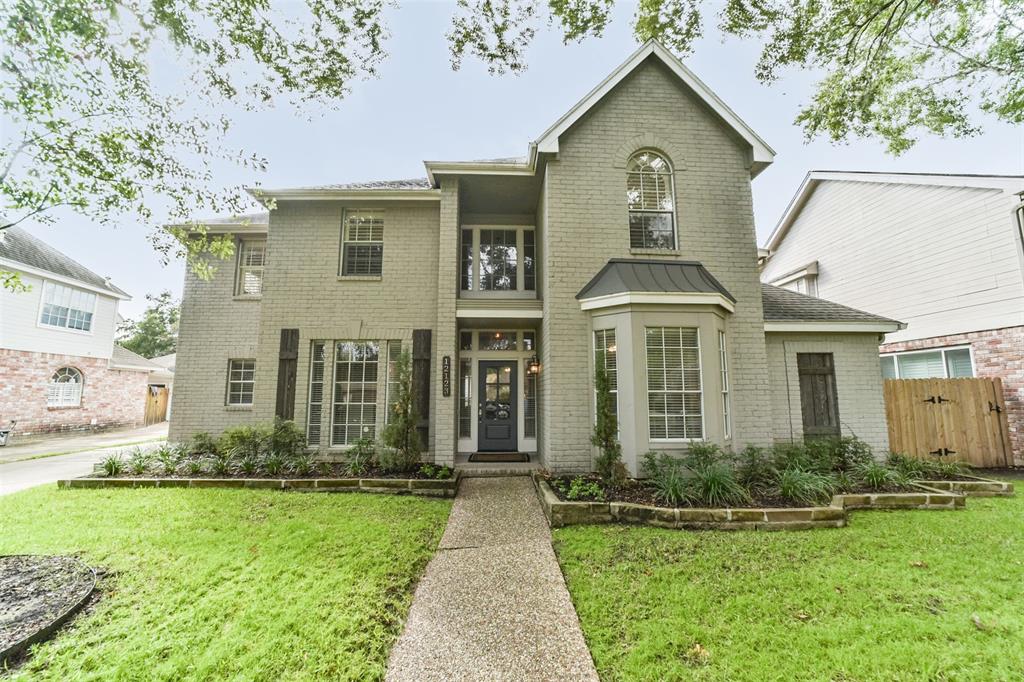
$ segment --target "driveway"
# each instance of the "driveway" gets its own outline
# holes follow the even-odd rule
[[[0,449],[0,495],[5,495],[39,485],[54,483],[59,479],[82,476],[92,472],[94,464],[110,454],[124,450],[131,443],[147,442],[138,446],[148,449],[157,447],[160,443],[157,439],[166,436],[167,424],[163,424],[139,429],[115,431],[71,437],[55,437]],[[70,454],[50,455],[50,453],[68,452]]]

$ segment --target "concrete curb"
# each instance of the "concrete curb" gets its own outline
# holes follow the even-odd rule
[[[911,486],[920,490],[920,492],[899,493],[863,493],[835,495],[831,504],[846,509],[917,509],[952,510],[964,508],[966,499],[963,495],[953,492],[940,490],[921,483],[912,483]]]
[[[451,479],[404,479],[334,478],[303,479],[277,478],[124,478],[87,477],[58,480],[58,487],[62,489],[109,488],[233,488],[285,490],[316,492],[362,492],[392,494],[407,494],[446,498],[455,496],[461,475],[457,471]]]
[[[950,481],[946,480],[924,480],[918,482],[933,489],[951,492],[966,496],[977,497],[1014,497],[1015,491],[1013,483],[980,477],[964,475],[963,480]]]

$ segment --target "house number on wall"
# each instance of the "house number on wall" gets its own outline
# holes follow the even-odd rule
[[[451,360],[450,356],[443,356],[442,361],[442,391],[443,397],[449,397],[451,394]]]

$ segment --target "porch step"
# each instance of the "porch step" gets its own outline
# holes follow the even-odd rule
[[[456,459],[454,468],[459,471],[462,477],[468,477],[472,478],[485,477],[528,476],[534,471],[541,468],[535,457],[531,457],[532,461],[526,462],[468,462],[468,455],[459,455]]]

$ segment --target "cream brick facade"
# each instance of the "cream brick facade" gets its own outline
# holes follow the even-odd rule
[[[646,448],[681,449],[686,442],[651,443],[648,430],[643,337],[645,323],[700,327],[705,438],[728,446],[765,445],[792,433],[793,412],[778,405],[787,400],[785,358],[791,346],[766,344],[751,200],[751,177],[770,162],[770,149],[662,49],[645,47],[613,75],[614,85],[599,93],[557,137],[557,150],[548,132],[531,148],[528,160],[427,164],[429,179],[293,190],[267,190],[277,203],[269,218],[266,274],[260,301],[234,298],[234,267],[225,263],[211,282],[188,278],[182,314],[172,440],[203,430],[216,433],[233,424],[274,418],[281,329],[299,329],[295,422],[306,425],[312,341],[400,339],[409,344],[414,330],[432,330],[429,459],[448,465],[474,445],[458,434],[460,332],[468,330],[535,330],[539,344],[539,410],[535,459],[556,471],[590,471],[594,452],[589,440],[593,423],[593,329],[612,317],[623,327],[618,376],[632,416],[628,431],[631,469]],[[597,314],[583,310],[575,295],[613,258],[700,261],[736,301],[724,306],[624,306]],[[535,292],[460,292],[460,229],[468,226],[521,224],[533,221],[539,273]],[[673,172],[678,246],[672,251],[631,250],[625,192],[627,159],[641,149],[655,149],[671,161]],[[796,334],[791,341],[836,349],[843,418],[861,435],[881,447],[885,430],[875,334],[819,335]],[[343,218],[347,208],[384,212],[383,276],[352,278],[338,276]],[[255,404],[245,411],[225,406],[226,370],[230,358],[256,359]],[[726,332],[733,432],[726,438],[717,332]],[[330,448],[330,371],[319,453],[339,457],[343,451]],[[444,359],[451,360],[451,394],[444,395],[441,367]],[[845,374],[852,367],[874,371],[874,381]],[[378,392],[378,434],[385,410],[383,390]],[[529,352],[509,353],[521,371]],[[496,352],[472,355],[475,362]]]

